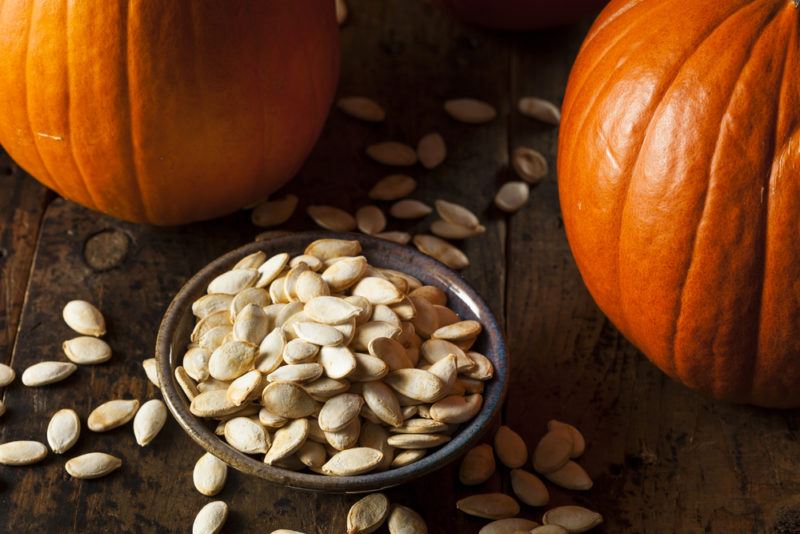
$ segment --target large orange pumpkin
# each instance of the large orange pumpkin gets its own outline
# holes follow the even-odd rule
[[[613,0],[587,35],[571,75],[563,107],[558,166],[561,206],[570,244],[584,281],[598,304],[616,326],[664,371],[684,383],[723,399],[775,407],[800,407],[800,35],[800,8],[791,0]]]
[[[181,223],[225,214],[261,198],[287,181],[297,171],[319,134],[330,106],[338,75],[339,42],[333,0],[213,0],[200,2],[193,0],[5,0],[0,3],[0,142],[11,156],[34,177],[71,200],[127,220],[160,224]]]

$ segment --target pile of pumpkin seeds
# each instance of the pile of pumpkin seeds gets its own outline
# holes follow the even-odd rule
[[[373,204],[361,206],[352,214],[338,207],[326,205],[311,205],[306,207],[306,213],[319,227],[336,232],[357,231],[404,245],[411,243],[422,252],[457,270],[469,266],[469,258],[450,240],[461,240],[485,234],[486,229],[470,209],[457,203],[443,199],[435,199],[434,204],[438,218],[429,224],[429,233],[413,235],[406,232],[387,229],[387,218],[382,208]],[[406,143],[392,140],[369,144],[365,150],[366,155],[374,161],[386,166],[407,169],[419,164],[426,170],[431,170],[444,163],[447,157],[447,144],[439,132],[430,132],[423,135],[414,147]],[[528,147],[517,147],[511,153],[511,165],[520,179],[507,182],[500,187],[494,199],[495,206],[504,212],[515,213],[528,202],[530,194],[529,186],[539,183],[548,173],[548,162],[540,152]],[[378,180],[368,192],[368,197],[375,202],[390,202],[389,215],[398,220],[423,219],[435,210],[423,200],[407,198],[417,188],[417,181],[407,174],[393,173]],[[466,124],[480,125],[494,121],[498,113],[490,103],[471,98],[458,98],[445,101],[442,110],[453,119]],[[300,202],[296,195],[288,194],[282,198],[265,200],[254,207],[251,216],[253,224],[262,227],[278,226],[289,220]],[[346,114],[361,121],[376,123],[385,121],[386,113],[382,106],[370,98],[359,96],[347,96],[337,100],[337,107]],[[558,125],[560,121],[560,110],[552,102],[531,96],[520,98],[517,109],[521,114],[547,124]]]
[[[408,465],[424,457],[429,450],[447,443],[459,425],[472,419],[483,406],[483,383],[493,377],[493,366],[487,357],[470,349],[483,329],[478,321],[461,319],[447,304],[446,292],[404,273],[370,266],[358,241],[322,239],[309,244],[302,255],[252,253],[209,283],[208,292],[191,306],[197,321],[181,365],[175,371],[176,379],[191,403],[190,410],[195,416],[218,420],[216,432],[230,445],[244,454],[262,455],[266,464],[334,476],[354,475]],[[205,456],[195,474],[197,489],[208,495],[220,491],[225,475],[215,460]]]
[[[42,387],[65,380],[77,370],[79,365],[97,365],[107,362],[112,356],[111,347],[99,337],[106,334],[105,320],[100,310],[85,300],[72,300],[64,308],[62,314],[65,323],[76,332],[83,335],[64,341],[62,348],[69,362],[59,361],[43,361],[30,366],[22,373],[21,382],[28,387]],[[161,399],[150,400],[141,406],[137,399],[115,399],[101,404],[90,413],[87,419],[88,430],[95,432],[105,432],[123,425],[132,420],[135,439],[141,447],[148,445],[162,429],[167,419],[167,408]],[[81,430],[81,419],[73,408],[62,408],[53,414],[47,427],[46,440],[53,454],[64,454],[77,443]],[[121,467],[122,459],[103,452],[91,452],[68,459],[65,464],[65,471],[74,478],[89,479],[102,477]],[[48,448],[43,442],[32,440],[20,440],[0,444],[0,464],[11,465],[30,465],[41,461],[48,455]],[[8,385],[15,379],[15,371],[10,367],[0,363],[0,388]],[[0,416],[5,408],[0,402]]]

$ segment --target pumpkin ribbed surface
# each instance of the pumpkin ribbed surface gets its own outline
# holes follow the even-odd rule
[[[558,164],[560,199],[568,238],[580,271],[594,299],[616,326],[665,372],[688,385],[725,399],[767,406],[792,407],[800,405],[800,175],[800,9],[790,0],[727,0],[719,3],[690,0],[620,0],[611,2],[591,28],[571,74],[563,108]]]

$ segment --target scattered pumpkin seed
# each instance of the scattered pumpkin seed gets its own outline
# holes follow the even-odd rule
[[[104,341],[95,337],[89,336],[81,336],[66,341],[61,345],[68,359],[77,364],[91,365],[103,363],[109,360],[112,354],[111,347]]]
[[[393,204],[390,209],[390,214],[394,217],[400,219],[416,219],[424,217],[428,215],[432,212],[432,208],[426,204],[420,201],[412,199],[402,199]]]
[[[534,521],[521,518],[507,518],[494,521],[484,526],[480,529],[479,534],[515,534],[519,532],[527,534],[539,524]]]
[[[483,101],[471,98],[460,98],[458,99],[447,100],[444,104],[444,109],[446,113],[456,120],[464,123],[473,124],[482,124],[490,122],[496,118],[497,113],[493,106]]]
[[[525,182],[519,181],[510,181],[502,185],[496,195],[494,201],[496,206],[503,211],[509,213],[513,213],[519,210],[528,202],[529,196],[529,187]]]
[[[92,411],[87,420],[87,426],[91,431],[98,432],[104,432],[121,426],[132,420],[140,406],[138,399],[127,400],[123,399],[117,399],[103,403]]]
[[[556,125],[560,124],[561,113],[559,108],[551,102],[537,97],[528,96],[520,99],[518,103],[518,109],[521,114],[549,124]]]
[[[464,457],[460,465],[459,472],[459,479],[462,484],[469,485],[476,485],[481,484],[490,478],[494,474],[496,467],[493,451],[491,445],[485,444],[481,444],[471,449]]]
[[[149,358],[142,361],[142,365],[144,369],[146,375],[148,379],[155,387],[160,388],[160,383],[158,374],[157,369],[157,363],[155,358]]]
[[[5,364],[0,364],[0,387],[5,387],[9,385],[15,380],[16,374],[14,370],[9,366]]]
[[[503,425],[497,431],[494,438],[494,443],[498,458],[507,467],[514,469],[522,467],[527,462],[528,456],[527,446],[520,435],[507,426]]]
[[[480,221],[474,213],[465,207],[455,203],[440,199],[435,201],[435,207],[439,215],[443,220],[456,225],[468,228],[475,229],[480,227]]]
[[[208,496],[213,496],[219,493],[224,487],[227,478],[228,468],[226,464],[215,456],[210,453],[205,453],[196,463],[193,472],[193,480],[195,488],[202,494]]]
[[[466,255],[461,251],[449,243],[435,236],[423,234],[418,234],[413,237],[414,244],[421,252],[434,258],[451,268],[457,270],[461,270],[469,265],[469,261]]]
[[[198,513],[193,523],[192,534],[217,534],[222,528],[228,516],[228,507],[226,503],[222,501],[214,501],[205,505]]]
[[[517,147],[512,153],[512,166],[519,177],[526,182],[530,184],[536,184],[548,174],[548,163],[545,157],[539,152],[531,148],[525,147]]]
[[[92,452],[72,458],[65,463],[65,469],[70,476],[77,479],[96,479],[107,475],[114,471],[122,466],[122,460],[110,454],[99,452]]]
[[[67,303],[63,310],[62,315],[65,322],[71,329],[81,334],[98,337],[106,334],[106,327],[104,318],[101,312],[93,305],[87,301],[79,300],[74,300]]]
[[[372,235],[382,232],[386,226],[386,219],[382,211],[376,206],[369,205],[361,207],[357,210],[355,216],[358,229],[365,234]]]
[[[432,169],[444,162],[447,152],[446,145],[441,135],[436,132],[432,132],[423,136],[418,143],[417,148],[417,155],[420,162],[426,169]]]
[[[47,455],[48,450],[45,445],[37,441],[14,441],[0,444],[0,465],[18,466],[29,465],[43,460]]]
[[[531,530],[529,534],[568,534],[568,531],[562,527],[558,525],[545,525],[539,526]]]
[[[584,469],[578,464],[572,461],[568,461],[565,465],[554,471],[544,474],[550,481],[566,489],[583,491],[589,489],[593,486],[593,482]]]
[[[570,505],[568,506],[561,506],[553,508],[544,513],[542,522],[546,525],[558,525],[562,527],[570,533],[583,533],[599,525],[603,522],[602,516],[598,513],[579,506]]]
[[[356,221],[354,217],[342,209],[331,206],[319,205],[312,205],[307,208],[307,212],[314,222],[321,227],[328,230],[340,232],[347,232],[356,229]]]
[[[381,493],[373,493],[357,501],[350,509],[347,516],[347,534],[369,534],[377,530],[384,522],[388,516],[389,512],[389,502],[386,496]]]
[[[417,182],[410,176],[399,174],[393,174],[385,177],[378,181],[370,190],[368,194],[369,198],[376,200],[391,201],[400,199],[412,193],[417,188]]]
[[[337,107],[349,116],[368,122],[382,122],[385,118],[385,111],[378,103],[373,100],[366,97],[356,96],[340,98],[337,102]],[[337,0],[337,13],[339,4],[344,5],[343,0]]]
[[[30,387],[36,387],[48,385],[61,381],[67,378],[77,370],[77,366],[73,363],[69,362],[46,361],[31,365],[22,374],[21,380],[24,385]]]
[[[579,430],[572,425],[555,420],[548,421],[548,431],[558,427],[564,427],[568,429],[572,438],[573,446],[570,456],[572,459],[579,457],[584,453],[586,444],[583,436]]]
[[[460,499],[456,504],[456,508],[467,514],[488,519],[502,519],[516,516],[520,510],[519,504],[511,497],[502,493],[486,493],[471,496]]]
[[[80,435],[81,425],[80,419],[77,413],[71,409],[63,409],[56,412],[51,418],[47,428],[47,440],[50,447],[54,453],[61,454],[70,449],[77,441]]]
[[[414,165],[417,161],[417,153],[413,148],[406,144],[394,141],[388,141],[369,145],[366,150],[367,155],[376,162],[389,166],[409,166]]]
[[[167,408],[163,401],[159,399],[151,399],[143,404],[134,417],[133,428],[137,443],[143,447],[149,445],[161,430],[166,422],[167,416]]]
[[[298,201],[298,197],[292,194],[288,194],[284,197],[276,200],[267,200],[257,205],[251,213],[251,220],[254,225],[260,227],[271,227],[280,225],[289,220],[297,207]]]
[[[533,459],[533,465],[536,470],[541,473],[546,474],[556,471],[562,467],[569,461],[572,450],[572,440],[571,435],[568,430],[556,427],[549,431],[539,442],[534,450]]]
[[[511,480],[512,488],[516,496],[524,503],[535,507],[547,505],[549,499],[549,492],[543,482],[535,475],[521,469],[513,469],[511,472]]]
[[[390,534],[428,534],[428,529],[424,519],[418,513],[411,509],[394,503],[391,509],[388,520],[388,527]]]

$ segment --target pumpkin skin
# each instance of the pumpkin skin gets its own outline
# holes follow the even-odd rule
[[[800,407],[800,66],[800,9],[790,0],[727,0],[723,2],[698,2],[694,0],[614,0],[601,14],[587,36],[572,71],[564,101],[558,159],[560,201],[568,239],[582,277],[595,300],[612,322],[662,370],[682,383],[724,399],[771,407]]]
[[[442,0],[445,5],[461,19],[469,23],[489,28],[511,30],[531,30],[563,25],[576,22],[586,15],[594,13],[607,3],[607,0]]]
[[[5,0],[0,7],[0,142],[16,162],[45,185],[80,204],[130,221],[169,225],[216,217],[253,203],[284,184],[297,171],[319,135],[331,103],[338,76],[339,37],[332,0],[262,1],[127,0],[123,1]]]

